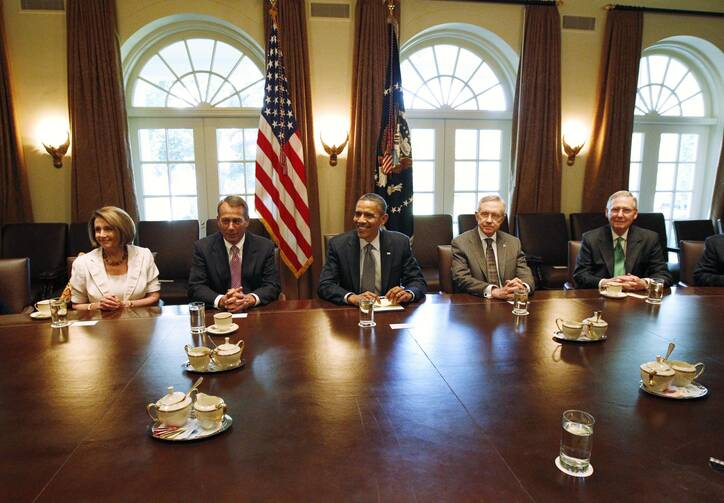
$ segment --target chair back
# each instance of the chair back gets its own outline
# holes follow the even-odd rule
[[[673,224],[677,243],[684,241],[704,241],[706,238],[715,234],[714,223],[710,220],[687,220],[683,221],[674,221]]]
[[[9,314],[20,313],[28,309],[31,304],[30,268],[29,259],[25,258],[0,259],[0,314]]]
[[[94,247],[91,242],[88,235],[88,223],[69,223],[68,244],[68,249],[67,256],[76,256],[80,253],[89,253]]]
[[[188,280],[191,264],[193,245],[198,239],[199,233],[199,225],[197,220],[178,220],[176,221],[141,221],[138,225],[138,233],[140,246],[145,247],[156,253],[156,263],[162,280]]]
[[[722,225],[722,220],[723,219],[720,218],[716,219],[716,229],[718,234],[720,234],[724,233],[724,229]]]
[[[656,232],[659,237],[659,241],[663,254],[663,258],[665,262],[668,262],[668,245],[666,229],[666,225],[663,213],[639,213],[638,216],[633,225]]]
[[[694,270],[701,259],[704,252],[705,244],[703,241],[693,241],[685,240],[679,242],[680,279],[679,283],[683,286],[694,286],[693,276]]]
[[[559,266],[567,265],[567,253],[568,231],[563,213],[521,213],[516,216],[516,231],[522,245],[523,251],[527,254],[540,257],[544,265]]]
[[[573,273],[575,268],[576,262],[577,257],[581,247],[581,241],[577,240],[568,241],[568,266],[567,281],[564,286],[565,289],[575,289],[576,285],[573,277]]]
[[[67,247],[68,227],[66,223],[23,223],[21,224],[5,224],[2,229],[2,247],[1,258],[19,258],[28,257],[30,261],[30,269],[31,281],[35,282],[42,275],[65,270],[65,260]]]
[[[332,233],[330,234],[324,234],[323,236],[324,248],[324,258],[326,262],[327,253],[328,251],[329,241],[336,236],[340,234],[338,233]]]
[[[414,215],[414,238],[412,241],[412,251],[415,258],[422,268],[437,268],[438,263],[437,246],[440,245],[450,244],[452,240],[452,216],[445,214],[437,215]]]
[[[595,213],[571,213],[569,216],[570,221],[571,237],[572,240],[581,241],[583,233],[588,231],[608,224],[608,220],[606,216],[603,212],[597,212]]]
[[[451,245],[447,244],[445,245],[437,245],[438,261],[439,289],[445,293],[454,293],[454,287],[452,279],[451,267],[452,261],[452,249]]]
[[[459,214],[457,218],[458,222],[458,233],[461,234],[466,231],[474,228],[478,225],[474,214]],[[509,223],[507,214],[506,214],[503,222],[501,225],[500,230],[507,233],[510,233],[509,228]]]

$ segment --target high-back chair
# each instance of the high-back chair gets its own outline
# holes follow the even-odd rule
[[[29,258],[25,258],[0,259],[0,314],[12,314],[32,311],[30,272]]]
[[[30,258],[31,296],[34,301],[56,296],[61,292],[67,282],[66,267],[65,261],[67,249],[68,226],[64,223],[24,223],[20,224],[5,224],[2,228],[2,250],[0,254],[0,258]]]
[[[715,234],[714,223],[710,220],[684,220],[680,221],[674,221],[673,224],[677,244],[684,240],[689,241],[703,241],[708,237]]]
[[[564,289],[568,290],[577,288],[573,277],[573,273],[575,268],[577,257],[580,251],[581,245],[581,241],[577,240],[568,241],[568,253],[567,280],[564,285]]]
[[[565,216],[561,213],[521,213],[516,216],[516,231],[529,264],[534,273],[537,285],[543,289],[557,289],[562,288],[567,278],[568,263],[567,258],[568,229],[566,225]]]
[[[663,255],[663,259],[666,263],[675,285],[679,280],[680,274],[680,268],[678,263],[669,261],[668,256],[669,252],[678,252],[677,248],[668,247],[668,241],[667,236],[665,219],[663,213],[639,213],[633,225],[656,232],[659,237],[659,242]]]
[[[693,275],[694,271],[704,252],[705,245],[703,241],[694,241],[684,240],[679,242],[679,251],[680,273],[679,286],[693,286],[694,284]]]
[[[452,258],[452,249],[451,245],[437,245],[438,260],[439,290],[445,293],[454,293],[454,287],[451,270]]]
[[[69,223],[68,244],[68,249],[67,256],[78,256],[79,253],[87,253],[95,248],[90,241],[88,233],[88,223]]]
[[[437,215],[414,215],[414,238],[412,242],[412,251],[414,256],[419,264],[428,287],[428,291],[433,292],[439,291],[440,285],[438,267],[438,245],[449,245],[452,240],[452,216],[445,214]]]
[[[199,232],[199,225],[197,220],[179,220],[175,221],[141,221],[138,225],[138,236],[140,246],[148,248],[157,254],[155,261],[160,273],[161,287],[161,298],[167,305],[184,304],[188,302],[187,289],[193,249],[193,244],[198,240]]]
[[[571,240],[581,241],[583,233],[608,224],[608,220],[604,212],[597,212],[595,213],[572,213],[569,215],[571,234]]]

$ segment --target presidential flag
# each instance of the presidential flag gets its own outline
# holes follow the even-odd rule
[[[280,47],[276,15],[272,14],[272,29],[269,37],[265,85],[265,96],[260,118],[257,142],[255,206],[267,230],[279,248],[282,260],[298,279],[312,263],[312,253],[309,210],[303,149],[289,94],[282,53]]]
[[[399,59],[399,55],[396,26],[393,20],[389,18],[388,23],[389,52],[385,82],[382,123],[377,145],[377,168],[375,172],[375,192],[384,198],[388,205],[389,218],[387,228],[413,236],[413,216],[412,209],[413,193],[412,160],[410,133],[405,116]]]

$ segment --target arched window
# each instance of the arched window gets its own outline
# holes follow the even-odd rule
[[[145,220],[199,219],[202,223],[216,215],[216,205],[220,198],[230,194],[241,194],[250,206],[250,216],[254,217],[254,176],[258,119],[264,92],[264,53],[255,42],[234,28],[219,21],[198,19],[182,21],[175,19],[173,23],[157,22],[129,40],[123,51],[128,116],[135,181],[141,216]]]
[[[471,25],[449,24],[435,27],[418,34],[405,44],[401,51],[401,70],[407,116],[410,125],[413,150],[414,214],[451,213],[457,232],[457,214],[474,212],[479,198],[486,194],[497,193],[507,200],[509,195],[510,150],[512,103],[517,57],[510,47],[492,32]]]
[[[645,50],[640,62],[631,155],[629,188],[639,199],[639,211],[663,212],[666,221],[670,247],[677,245],[671,223],[675,220],[708,218],[722,132],[721,99],[724,89],[719,73],[710,69],[707,53],[714,57],[712,68],[722,67],[724,61],[720,50],[703,51],[697,47],[708,47],[708,43],[688,37],[678,37],[659,42]]]

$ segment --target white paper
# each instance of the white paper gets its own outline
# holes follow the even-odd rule
[[[378,301],[374,305],[374,311],[376,312],[391,311],[404,310],[404,306],[397,304],[392,304],[388,299],[384,297],[380,297]]]
[[[414,328],[414,324],[410,323],[401,323],[397,324],[390,324],[390,328],[394,330],[403,329]]]
[[[232,318],[246,318],[248,315],[248,313],[234,313],[236,314],[232,314]]]
[[[90,320],[88,321],[76,321],[72,322],[71,326],[93,326],[97,324],[99,320]]]

